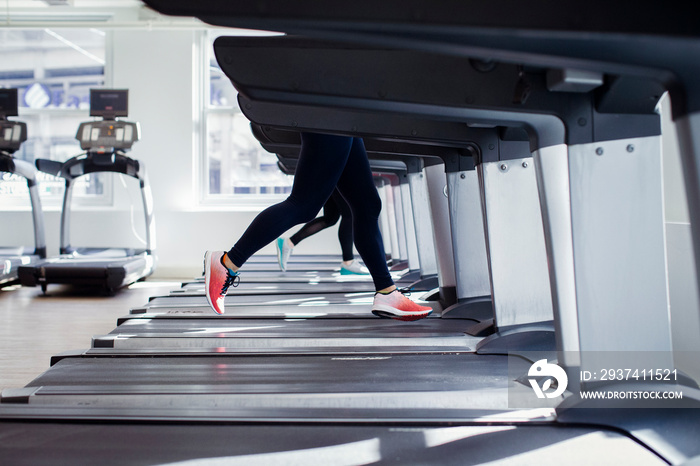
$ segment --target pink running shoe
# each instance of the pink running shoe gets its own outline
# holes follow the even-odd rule
[[[405,321],[415,321],[426,317],[432,313],[433,308],[419,305],[406,297],[398,289],[387,294],[375,293],[372,311],[376,316],[390,318]]]
[[[237,286],[240,279],[239,273],[234,272],[226,267],[222,262],[224,251],[206,251],[204,260],[205,280],[205,291],[208,302],[214,311],[219,314],[223,314],[225,310],[224,305],[224,301],[227,291],[230,286]]]

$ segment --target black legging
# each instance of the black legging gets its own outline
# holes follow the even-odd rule
[[[362,139],[342,136],[301,133],[301,149],[291,193],[287,199],[262,211],[253,221],[235,245],[228,253],[229,258],[239,268],[256,252],[295,225],[308,222],[314,219],[336,187],[351,207],[355,246],[371,274],[377,291],[394,285],[387,267],[383,242],[378,224],[381,202],[377,192]]]
[[[298,231],[290,237],[291,242],[296,246],[303,240],[335,224],[340,220],[340,224],[338,230],[338,237],[342,252],[342,261],[350,261],[354,260],[353,247],[352,214],[347,203],[337,189],[335,189],[323,207],[323,215],[307,223]]]

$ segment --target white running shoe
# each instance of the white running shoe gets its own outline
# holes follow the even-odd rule
[[[288,260],[290,256],[294,246],[291,244],[291,240],[283,238],[278,238],[276,242],[277,250],[277,254],[279,266],[282,271],[286,271],[287,265]]]
[[[375,293],[372,309],[372,313],[379,317],[385,317],[405,321],[412,321],[421,319],[430,315],[433,311],[432,307],[422,306],[414,302],[405,296],[398,289],[387,294],[379,293]]]
[[[204,264],[205,270],[205,292],[208,302],[214,311],[219,314],[224,314],[224,299],[230,286],[237,286],[240,280],[239,273],[227,268],[222,262],[224,251],[207,251],[205,254]]]
[[[359,275],[365,275],[369,274],[368,269],[360,264],[357,260],[353,260],[348,266],[341,262],[340,275],[352,275],[354,274]]]

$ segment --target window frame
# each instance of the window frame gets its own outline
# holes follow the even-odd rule
[[[215,28],[207,28],[198,32],[195,38],[195,59],[202,65],[194,67],[198,72],[194,78],[198,90],[195,97],[195,107],[200,110],[195,118],[195,125],[196,145],[198,150],[196,168],[196,181],[199,194],[199,206],[205,209],[220,210],[259,211],[268,206],[279,202],[285,199],[290,193],[250,194],[210,194],[209,189],[209,135],[208,116],[216,114],[228,114],[235,113],[242,114],[237,101],[227,106],[211,106],[211,62],[214,58],[213,42],[216,37],[224,35],[234,35],[232,31],[225,31]],[[275,32],[237,30],[235,35],[276,35],[280,34]],[[290,190],[294,178],[290,177]]]
[[[75,210],[95,210],[114,207],[114,177],[102,175],[103,193],[92,196],[79,196],[74,192],[71,204],[71,208]],[[85,121],[91,119],[88,108],[32,108],[20,106],[18,110],[19,116],[9,118],[11,120],[27,122],[28,119],[39,119],[45,116],[49,118],[65,116],[72,117]],[[111,66],[112,42],[110,31],[96,27],[90,29],[100,30],[104,36],[104,50],[105,62],[103,66],[104,71],[102,78],[104,87],[109,87],[112,80]],[[27,211],[32,209],[27,189],[26,193],[22,193],[10,198],[4,197],[0,203],[0,211]],[[32,78],[11,78],[2,81],[2,87],[24,87],[38,82],[43,83],[54,81],[61,82],[67,78],[69,82],[72,77],[49,77],[40,79]],[[41,181],[39,181],[42,209],[48,211],[58,211],[62,210],[64,195],[63,189],[55,195],[48,195],[41,190]],[[49,29],[54,30],[85,29],[81,27],[62,27],[59,23],[54,26],[43,28],[29,27],[25,29]],[[75,148],[75,153],[70,155],[69,158],[84,153],[76,139]],[[39,179],[52,176],[46,174],[38,173]],[[28,128],[31,137],[32,126]]]

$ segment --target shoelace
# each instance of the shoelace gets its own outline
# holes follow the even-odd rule
[[[232,274],[227,268],[227,276],[220,293],[221,295],[225,295],[229,287],[234,286],[232,287],[237,287],[240,282],[240,274],[238,273]]]

